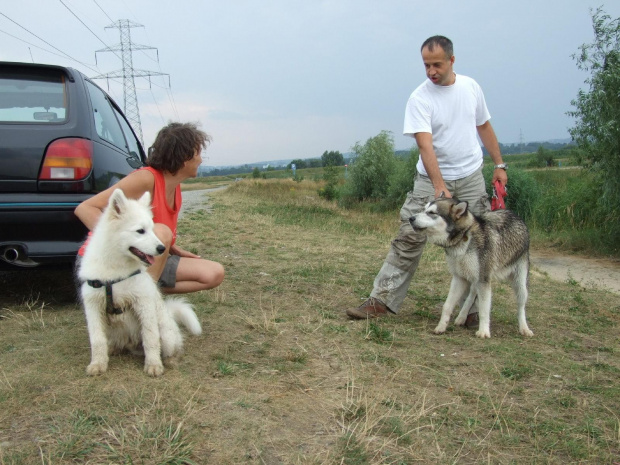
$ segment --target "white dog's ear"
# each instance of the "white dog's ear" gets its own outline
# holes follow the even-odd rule
[[[127,199],[124,194],[124,192],[120,189],[115,189],[112,194],[109,200],[109,206],[113,209],[116,214],[120,215],[125,208]]]
[[[455,205],[454,208],[456,218],[458,219],[460,218],[467,213],[468,203],[465,201],[461,201],[461,202]]]
[[[146,191],[140,198],[138,201],[141,205],[148,207],[150,207],[151,203],[151,197],[150,192]]]

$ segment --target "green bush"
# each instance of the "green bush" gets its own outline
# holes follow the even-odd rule
[[[383,131],[378,135],[367,140],[365,144],[356,143],[352,149],[356,155],[351,163],[350,174],[346,184],[348,184],[347,188],[343,191],[343,195],[351,196],[358,201],[383,199],[386,195],[388,188],[388,181],[393,171],[395,165],[394,146],[392,135],[389,131]]]
[[[339,173],[335,165],[329,164],[325,166],[323,174],[323,179],[325,182],[325,186],[319,189],[318,193],[320,197],[324,198],[331,201],[338,198],[339,194],[337,186],[339,181]]]
[[[608,208],[599,201],[605,189],[603,180],[587,169],[537,172],[534,175],[540,190],[540,197],[536,203],[530,223],[531,227],[546,233],[552,241],[577,250],[590,250],[600,253],[617,255],[620,250],[620,216],[616,210]]]
[[[540,168],[557,166],[557,162],[554,158],[555,151],[548,150],[540,146],[536,153],[536,157],[531,159],[528,164],[528,167],[536,168]]]
[[[405,200],[406,194],[412,190],[415,177],[417,173],[416,165],[419,157],[419,152],[417,148],[413,148],[407,158],[397,158],[395,162],[395,167],[388,181],[388,188],[385,196],[380,203],[383,209],[400,208]]]

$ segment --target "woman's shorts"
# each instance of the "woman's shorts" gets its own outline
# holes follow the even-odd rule
[[[169,255],[161,275],[158,281],[159,286],[163,288],[171,288],[175,287],[176,281],[176,276],[177,270],[181,257],[177,255]]]

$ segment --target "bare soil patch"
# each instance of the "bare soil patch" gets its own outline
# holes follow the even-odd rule
[[[564,282],[574,280],[582,286],[595,289],[607,290],[620,295],[620,260],[612,259],[591,258],[572,255],[563,255],[554,251],[532,250],[531,255],[532,271],[545,273],[554,280]]]

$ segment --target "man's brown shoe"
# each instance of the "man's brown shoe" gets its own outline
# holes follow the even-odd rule
[[[465,322],[464,326],[469,329],[475,329],[479,327],[479,317],[478,312],[474,312],[476,313],[469,313]]]
[[[377,299],[371,297],[358,307],[346,310],[346,314],[353,319],[364,319],[375,318],[387,315],[391,313],[387,306]]]

